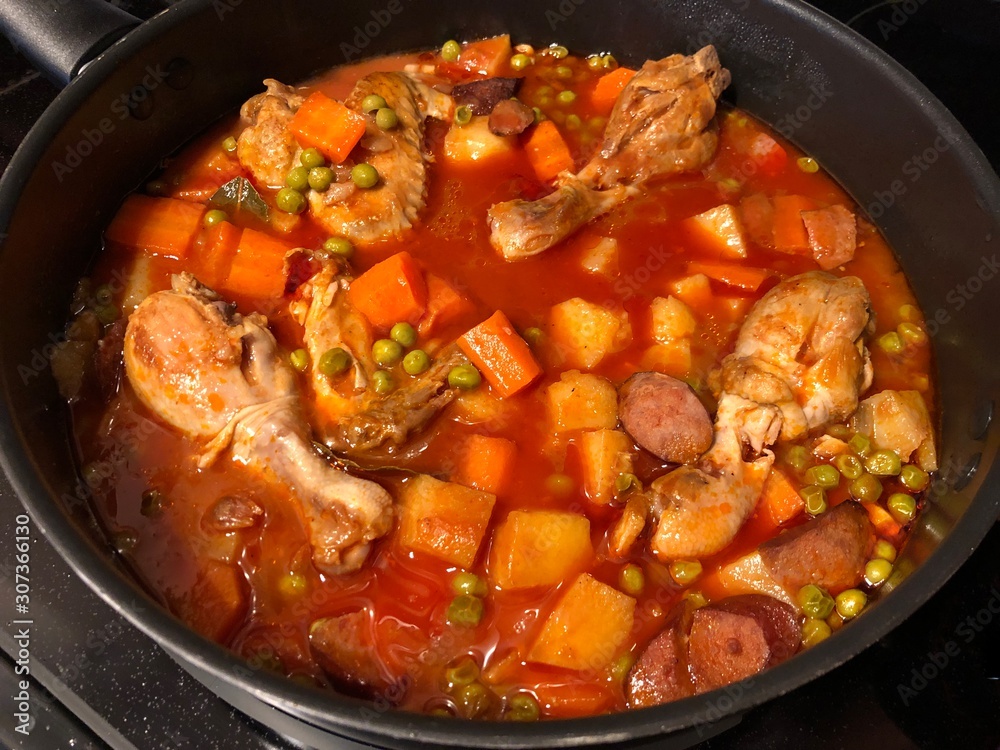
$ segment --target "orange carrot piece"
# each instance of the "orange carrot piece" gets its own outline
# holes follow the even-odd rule
[[[902,531],[902,527],[892,516],[887,510],[875,503],[863,503],[863,506],[868,513],[869,517],[879,536],[883,537],[895,543],[899,541]]]
[[[508,397],[522,390],[541,374],[541,369],[527,343],[516,332],[505,314],[498,310],[488,319],[472,329],[458,339],[458,345],[480,371],[501,397]]]
[[[196,150],[185,153],[175,162],[171,163],[162,176],[168,188],[170,197],[197,202],[207,201],[223,184],[243,173],[242,166],[235,156],[225,153],[217,139],[203,144]]]
[[[773,237],[775,249],[782,253],[811,255],[808,235],[801,215],[803,211],[813,210],[817,207],[812,200],[804,196],[796,195],[788,195],[773,197]]]
[[[539,180],[544,182],[550,180],[563,171],[573,169],[574,161],[569,148],[555,124],[549,120],[544,120],[535,126],[525,143],[526,153],[529,161]]]
[[[260,299],[273,299],[281,297],[284,293],[286,280],[284,259],[286,255],[293,247],[262,232],[248,228],[243,231],[227,277],[222,287],[233,294]]]
[[[186,201],[169,198],[157,198],[135,194],[127,198],[104,233],[108,241],[148,252],[153,255],[164,255],[184,260],[195,237],[201,228],[202,217],[205,212],[204,206]]]
[[[761,503],[771,522],[776,526],[780,526],[800,514],[804,508],[804,501],[784,473],[776,469],[772,469],[764,486]]]
[[[428,291],[423,273],[409,253],[403,251],[375,265],[351,283],[348,294],[351,303],[376,327],[387,328],[399,322],[418,323],[426,308]]]
[[[502,74],[510,75],[508,63],[512,50],[509,34],[498,36],[463,44],[458,59],[452,62],[441,60],[437,63],[438,72],[451,80],[467,80],[471,77],[490,77]]]
[[[541,684],[534,687],[533,691],[537,697],[541,708],[542,715],[548,718],[568,718],[595,715],[606,711],[614,704],[614,696],[609,683],[600,683],[575,682],[577,683],[555,683]]]
[[[600,114],[606,115],[610,113],[622,91],[635,75],[636,71],[625,67],[621,67],[604,75],[598,80],[591,94],[590,99],[593,108]]]
[[[445,280],[433,274],[427,274],[426,278],[427,296],[426,310],[418,326],[418,331],[423,335],[430,335],[432,331],[437,331],[455,322],[473,309],[472,303]]]
[[[364,134],[366,127],[366,121],[363,115],[350,109],[343,104],[326,96],[320,92],[314,92],[304,102],[291,120],[289,127],[301,145],[308,147],[316,147],[334,163],[339,164],[343,162]]]
[[[242,236],[243,230],[227,221],[222,221],[208,229],[205,239],[196,256],[193,271],[201,282],[214,289],[223,283],[226,279],[240,243]]]
[[[771,270],[730,264],[701,261],[692,261],[688,263],[687,270],[689,274],[703,274],[712,279],[733,287],[749,291],[755,291],[773,274]]]
[[[518,446],[513,441],[500,437],[491,437],[476,434],[468,438],[453,481],[498,496],[512,475]]]

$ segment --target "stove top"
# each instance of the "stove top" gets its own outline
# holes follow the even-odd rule
[[[15,730],[20,628],[15,622],[15,537],[23,533],[23,507],[0,476],[0,610],[3,614],[0,643],[0,743],[13,748],[243,748],[250,750],[300,747],[232,708],[181,669],[166,653],[109,607],[80,582],[46,541],[31,529],[31,705],[35,720],[28,737]],[[996,525],[953,579],[905,623],[850,663],[732,722],[733,726],[696,746],[703,750],[786,747],[895,749],[961,747],[970,749],[1000,748],[1000,525]],[[1000,1],[991,0],[819,0],[813,3],[860,32],[908,68],[956,114],[996,168],[1000,169],[1000,97],[990,93],[1000,75]],[[5,168],[18,144],[58,91],[0,39],[0,169]],[[163,9],[164,0],[112,0],[141,18]],[[360,748],[355,742],[324,739],[321,747]],[[652,740],[641,747],[674,747],[668,740]]]

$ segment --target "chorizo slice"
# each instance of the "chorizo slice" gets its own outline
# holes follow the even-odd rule
[[[652,639],[639,656],[626,678],[624,687],[627,704],[631,708],[646,707],[665,703],[692,695],[694,691],[687,669],[687,635],[691,622],[691,607],[683,602],[674,608],[668,616],[664,629]]]
[[[871,554],[875,540],[874,529],[866,511],[857,502],[845,501],[827,512],[762,544],[759,551],[763,563],[774,579],[792,595],[807,584],[815,584],[833,594],[858,585],[863,578],[865,565]]]
[[[684,382],[664,374],[653,372],[640,372],[629,377],[619,388],[619,415],[625,430],[639,445],[662,460],[679,464],[692,463],[712,445],[713,428],[710,416],[691,388]]]
[[[456,106],[468,106],[473,115],[489,115],[498,103],[514,96],[520,82],[519,78],[494,77],[470,82],[454,86],[451,93]]]
[[[381,663],[376,654],[373,634],[367,611],[361,610],[334,617],[321,618],[312,623],[309,630],[309,640],[311,648],[319,663],[338,689],[347,694],[365,698],[374,698],[380,696],[390,696],[397,693],[396,684]]]
[[[534,123],[535,113],[530,107],[515,99],[507,99],[497,103],[489,115],[488,126],[493,135],[504,136],[516,135],[521,133]]]

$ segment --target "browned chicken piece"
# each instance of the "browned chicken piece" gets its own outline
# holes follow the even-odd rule
[[[713,122],[717,99],[730,82],[729,71],[721,67],[715,48],[708,45],[691,56],[673,55],[658,61],[647,61],[623,90],[610,115],[600,150],[576,175],[563,174],[557,180],[557,192],[536,202],[517,200],[494,205],[488,212],[492,244],[509,261],[539,254],[636,193],[636,188],[653,179],[700,168],[715,154],[718,138]]]
[[[861,280],[855,277],[837,277],[818,271],[795,276],[777,285],[756,303],[742,326],[733,352],[723,360],[720,390],[763,404],[772,404],[780,407],[783,417],[781,439],[796,440],[812,430],[850,417],[857,407],[859,395],[871,385],[873,372],[865,340],[874,327],[870,298]]]
[[[283,84],[273,79],[265,79],[267,91],[248,100],[241,109],[241,118],[249,123],[237,139],[237,155],[241,164],[248,169],[259,184],[275,189],[285,186],[286,173],[298,164],[298,158],[302,150],[287,126],[305,98],[296,93],[294,88]]]
[[[431,367],[419,376],[408,377],[387,395],[376,394],[371,378],[378,368],[371,356],[373,338],[369,322],[352,305],[347,294],[351,281],[350,275],[334,259],[319,259],[319,269],[298,291],[299,297],[290,304],[290,312],[303,327],[303,339],[312,363],[309,375],[314,395],[314,407],[317,430],[324,443],[333,450],[354,453],[364,452],[388,442],[402,444],[410,433],[421,428],[454,398],[455,390],[447,386],[447,374],[453,366],[468,361],[457,347],[453,345],[438,352]],[[325,353],[339,346],[351,355],[351,364],[346,373],[333,377],[323,374],[317,365]]]
[[[327,573],[336,574],[357,570],[367,557],[371,542],[388,532],[392,522],[392,500],[379,484],[349,475],[330,466],[312,447],[310,430],[302,412],[294,373],[281,356],[263,315],[242,316],[188,273],[172,277],[172,290],[157,292],[143,301],[130,317],[125,337],[124,358],[128,382],[145,405],[166,422],[203,444],[199,467],[207,467],[228,450],[233,459],[259,472],[264,481],[280,481],[289,488],[289,501],[297,503],[307,523],[316,567]]]
[[[860,404],[851,422],[852,429],[871,438],[876,450],[894,450],[903,461],[914,461],[924,470],[929,472],[938,470],[937,454],[934,439],[934,430],[926,404],[918,391],[901,391],[885,390],[873,395]]]

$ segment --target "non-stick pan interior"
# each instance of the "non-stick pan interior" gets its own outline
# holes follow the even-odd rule
[[[5,466],[48,537],[100,594],[173,652],[203,672],[316,724],[351,736],[425,739],[462,745],[534,747],[625,739],[697,724],[780,694],[842,662],[877,639],[926,599],[958,566],[997,516],[1000,472],[991,469],[998,441],[988,425],[999,390],[994,362],[1000,360],[996,243],[1000,205],[996,178],[955,121],[914,80],[858,38],[814,10],[787,3],[734,0],[638,1],[618,3],[465,0],[444,11],[432,0],[378,0],[348,4],[301,0],[258,2],[188,0],[168,11],[107,52],[60,96],[18,153],[2,182],[0,228],[6,227],[0,267],[2,370],[6,417],[0,427]],[[822,646],[767,673],[723,701],[715,693],[624,716],[487,728],[383,711],[293,684],[270,675],[252,673],[226,652],[200,639],[150,602],[112,558],[108,546],[88,519],[85,495],[74,468],[66,415],[47,367],[47,353],[62,330],[72,289],[98,250],[100,235],[123,196],[141,183],[161,159],[258,90],[265,76],[293,82],[329,66],[386,53],[431,47],[448,38],[480,37],[503,32],[539,46],[555,42],[583,51],[610,50],[626,64],[715,44],[735,81],[727,96],[816,156],[868,211],[897,252],[930,322],[940,375],[942,476],[898,568],[902,574],[889,598]]]

